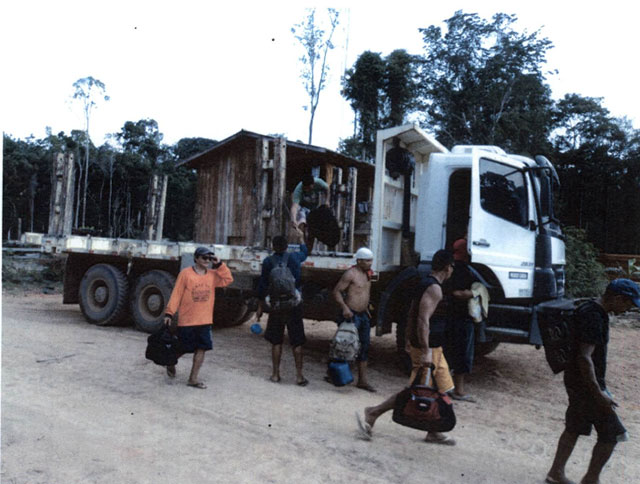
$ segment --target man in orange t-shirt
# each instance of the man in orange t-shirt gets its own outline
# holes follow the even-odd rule
[[[194,353],[192,368],[188,382],[189,386],[202,389],[206,388],[205,384],[198,380],[198,375],[204,360],[205,351],[212,350],[211,328],[213,321],[213,316],[215,297],[215,287],[226,287],[234,281],[229,269],[212,251],[205,247],[198,247],[194,254],[195,265],[182,270],[179,274],[165,311],[165,325],[171,325],[174,314],[178,313],[177,331],[185,353]],[[175,377],[176,373],[175,366],[167,366],[167,374],[171,377]]]

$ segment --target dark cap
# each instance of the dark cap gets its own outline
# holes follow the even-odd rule
[[[213,251],[206,247],[201,246],[201,247],[196,248],[195,252],[194,253],[194,258],[200,257],[208,255],[214,256],[215,254]]]
[[[636,306],[640,308],[640,289],[636,283],[628,279],[621,278],[613,280],[607,287],[607,292],[625,296],[629,297],[633,302]]]

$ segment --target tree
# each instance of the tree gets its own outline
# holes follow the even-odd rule
[[[304,82],[304,86],[309,98],[309,104],[306,108],[310,111],[309,134],[308,144],[312,144],[313,125],[321,91],[324,89],[329,69],[327,62],[328,51],[334,48],[332,38],[338,23],[339,11],[332,8],[327,9],[330,25],[328,35],[316,22],[315,14],[316,8],[310,10],[305,20],[301,23],[294,26],[291,30],[304,49],[304,54],[299,58],[303,65],[301,76]]]
[[[549,133],[552,103],[550,90],[542,69],[547,51],[553,46],[548,39],[539,37],[539,31],[530,34],[517,32],[511,27],[518,17],[501,13],[494,15],[491,23],[474,14],[467,14],[457,11],[453,17],[445,21],[447,28],[446,34],[437,26],[419,29],[423,35],[425,51],[421,64],[422,100],[425,111],[424,123],[446,144],[497,144],[512,152],[535,154],[548,151],[547,137]]]
[[[379,127],[383,98],[382,97],[382,90],[384,83],[385,63],[380,54],[366,50],[358,58],[351,69],[347,70],[343,79],[343,87],[342,94],[349,102],[355,114],[354,127],[355,137],[360,144],[362,159],[372,159],[375,154],[375,140],[376,132]]]
[[[73,99],[78,100],[81,104],[85,121],[85,134],[86,132],[85,147],[84,182],[83,189],[82,224],[84,227],[86,222],[86,211],[88,184],[89,160],[89,147],[90,141],[89,126],[92,109],[98,106],[97,101],[107,101],[111,98],[105,93],[106,90],[105,85],[101,81],[89,76],[89,77],[78,79],[73,85],[74,90]]]
[[[399,125],[403,124],[408,114],[418,107],[417,69],[416,58],[402,49],[392,51],[384,60],[379,53],[365,51],[359,56],[352,68],[346,71],[342,81],[343,88],[341,94],[349,101],[354,113],[354,137],[341,140],[339,149],[342,153],[361,158],[372,160],[375,154],[375,142],[376,132],[379,128]]]
[[[634,130],[628,120],[613,118],[602,104],[602,99],[581,96],[577,94],[569,94],[555,104],[552,140],[554,150],[553,156],[562,184],[560,197],[562,221],[586,231],[591,242],[604,251],[618,253],[637,253],[640,249],[640,214],[628,208],[640,206],[640,131]]]
[[[398,49],[390,53],[385,59],[385,66],[383,82],[383,89],[385,97],[386,112],[384,122],[385,126],[389,127],[401,125],[403,124],[407,115],[417,107],[418,93],[418,86],[416,57],[410,54],[405,49]]]

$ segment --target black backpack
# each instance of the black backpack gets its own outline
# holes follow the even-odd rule
[[[145,354],[146,358],[161,366],[168,366],[176,364],[179,356],[183,353],[182,345],[177,335],[172,333],[168,328],[164,327],[152,334],[148,338],[148,343]]]
[[[275,265],[271,270],[269,276],[268,294],[269,296],[269,305],[274,309],[283,309],[296,306],[299,301],[297,296],[296,281],[288,265],[287,266],[289,254],[285,252],[279,262],[272,255],[272,260]]]
[[[538,312],[538,322],[544,347],[545,356],[550,367],[554,374],[564,371],[568,362],[571,357],[574,345],[574,331],[580,323],[582,311],[588,311],[592,301],[576,301],[567,299],[543,305],[542,310]]]

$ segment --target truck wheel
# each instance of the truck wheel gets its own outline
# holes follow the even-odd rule
[[[172,290],[175,284],[175,277],[168,272],[161,270],[151,270],[138,277],[135,283],[132,294],[131,305],[131,312],[136,329],[144,332],[151,333],[155,332],[162,326],[165,309],[171,295]]]
[[[102,326],[120,324],[127,314],[128,282],[126,276],[120,269],[108,264],[98,264],[89,268],[84,275],[80,283],[79,294],[80,308],[86,320],[91,323]]]
[[[474,351],[476,356],[486,356],[492,352],[498,347],[500,343],[496,341],[490,341],[488,342],[476,342]]]
[[[247,302],[239,298],[226,298],[218,296],[215,301],[214,310],[214,323],[213,328],[223,328],[236,326],[242,324],[247,321],[253,316],[254,312],[249,310]]]

